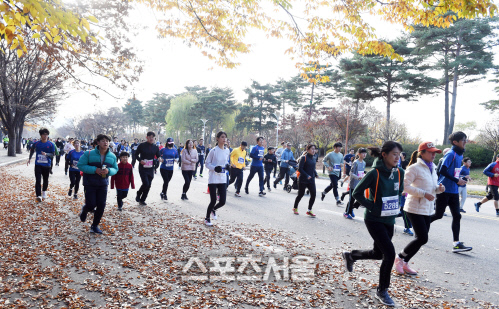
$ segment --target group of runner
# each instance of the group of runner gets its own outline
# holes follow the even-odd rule
[[[460,187],[465,185],[469,177],[461,173],[463,169],[469,168],[469,158],[463,158],[467,137],[463,132],[455,132],[448,137],[452,145],[437,166],[433,163],[436,153],[442,153],[430,142],[422,142],[406,163],[402,145],[393,141],[385,142],[381,148],[359,148],[356,153],[352,148],[346,156],[341,153],[342,143],[335,143],[332,151],[324,157],[323,162],[329,173],[330,183],[321,194],[322,201],[332,189],[337,206],[343,205],[338,193],[338,184],[348,183],[349,200],[344,211],[345,218],[351,219],[355,216],[353,210],[361,206],[365,207],[364,220],[366,227],[374,242],[373,248],[369,250],[354,250],[343,253],[346,269],[351,272],[356,261],[366,259],[382,260],[376,297],[385,305],[395,306],[388,292],[392,267],[399,274],[417,275],[416,271],[409,266],[408,262],[428,240],[428,234],[431,222],[441,219],[448,205],[452,215],[453,253],[473,250],[460,241],[461,204],[459,199]],[[161,200],[167,200],[168,186],[174,172],[175,162],[180,166],[184,180],[181,199],[186,200],[191,181],[200,166],[201,178],[205,165],[209,172],[208,185],[210,197],[204,221],[205,225],[212,226],[212,220],[217,220],[217,211],[226,204],[228,185],[235,184],[235,196],[239,198],[243,183],[243,171],[247,168],[248,144],[243,140],[236,149],[230,148],[226,132],[217,132],[215,148],[205,147],[203,139],[196,141],[188,140],[177,148],[172,137],[167,139],[164,147],[156,145],[154,132],[148,132],[144,142],[139,143],[137,139],[128,147],[122,142],[115,145],[107,135],[99,134],[88,151],[83,151],[79,140],[73,140],[64,146],[69,171],[70,185],[68,195],[77,199],[81,175],[85,189],[85,202],[80,213],[80,220],[85,223],[88,212],[95,212],[90,232],[100,233],[99,224],[105,209],[108,185],[117,190],[118,210],[122,210],[123,202],[131,188],[135,188],[133,169],[135,162],[139,163],[138,172],[142,182],[135,199],[140,205],[145,206],[155,173],[157,161],[164,184],[160,194]],[[306,191],[310,193],[307,216],[316,217],[312,210],[316,196],[316,180],[317,147],[311,143],[307,145],[304,152],[295,160],[290,144],[283,143],[277,151],[272,147],[264,148],[264,137],[258,137],[255,145],[249,153],[251,164],[244,188],[245,193],[249,195],[249,184],[257,173],[259,184],[259,196],[265,196],[265,184],[271,192],[270,177],[276,165],[280,166],[279,174],[273,183],[274,188],[284,179],[287,187],[291,169],[296,169],[298,192],[293,205],[293,213],[299,215],[298,206]],[[58,152],[58,145],[48,140],[49,133],[48,129],[40,129],[40,139],[31,147],[28,165],[35,153],[36,202],[46,199],[51,163]],[[415,237],[397,255],[392,241],[395,219],[401,213],[400,206],[405,201],[404,216],[414,229]],[[490,195],[474,205],[478,209],[492,198],[499,216],[499,154],[496,161],[483,170],[489,178]],[[374,159],[373,168],[367,173],[365,160],[369,149]],[[127,150],[132,153],[132,164],[128,163],[130,155]]]

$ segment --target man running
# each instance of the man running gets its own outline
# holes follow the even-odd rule
[[[230,156],[230,163],[231,167],[230,172],[230,180],[229,185],[235,182],[235,190],[236,188],[235,197],[241,197],[240,192],[242,186],[243,180],[243,172],[246,166],[246,160],[247,150],[246,152],[247,143],[244,141],[242,141],[240,147],[233,150]]]
[[[284,188],[288,185],[289,181],[290,173],[289,161],[291,160],[295,161],[293,153],[291,150],[291,143],[288,142],[286,145],[286,149],[281,153],[280,162],[280,172],[277,179],[273,182],[274,188],[277,188],[277,183],[278,183],[285,177],[285,181]]]
[[[107,135],[99,134],[96,139],[97,143],[96,149],[85,152],[78,161],[78,169],[83,172],[83,185],[85,188],[85,204],[82,208],[80,214],[80,221],[85,222],[87,217],[87,213],[95,209],[93,221],[90,230],[91,233],[103,234],[97,225],[99,225],[105,209],[107,196],[107,191],[109,183],[109,177],[117,174],[118,170],[117,159],[109,147],[111,140]]]
[[[341,186],[343,187],[344,182],[348,182],[350,178],[350,172],[353,162],[352,158],[354,158],[355,157],[354,152],[355,154],[355,150],[352,148],[347,155],[344,156],[344,168],[345,174],[342,180],[341,181]]]
[[[202,177],[203,177],[203,172],[205,156],[205,149],[203,137],[199,139],[199,145],[198,143],[197,149],[199,157],[198,163],[196,165],[196,169],[195,174],[197,174],[197,168],[199,164],[200,166],[200,172],[199,176]]]
[[[340,199],[338,192],[338,181],[341,177],[341,170],[343,163],[343,154],[340,152],[342,148],[342,143],[338,142],[333,145],[334,151],[328,153],[323,159],[323,163],[327,168],[329,172],[330,184],[322,193],[321,200],[323,201],[327,193],[332,189],[335,197],[337,206],[343,205]]]
[[[276,178],[276,173],[278,165],[280,167],[281,160],[281,156],[285,148],[285,142],[281,142],[281,143],[280,147],[276,150],[275,154],[277,158],[277,164],[275,168],[274,169],[274,178]]]
[[[139,163],[139,173],[142,183],[140,188],[137,193],[136,200],[140,205],[145,206],[147,205],[145,201],[151,187],[152,181],[154,177],[154,157],[156,156],[161,163],[162,161],[161,155],[159,151],[159,147],[155,143],[155,133],[151,131],[148,132],[146,137],[147,141],[139,145],[136,151],[136,156]]]
[[[499,186],[499,153],[496,157],[496,161],[490,164],[484,169],[483,174],[489,177],[487,183],[489,188],[489,192],[487,196],[482,199],[481,201],[474,204],[477,212],[479,212],[481,205],[489,201],[490,200],[494,199],[494,204],[496,211],[496,216],[499,216],[499,194],[498,190]]]
[[[131,161],[132,168],[135,168],[136,158],[136,151],[139,145],[137,137],[136,139],[135,137],[134,142],[131,146],[132,163]]]
[[[250,169],[250,173],[247,179],[245,189],[245,193],[249,195],[249,190],[248,188],[249,184],[256,173],[258,173],[259,179],[259,190],[260,188],[259,196],[263,196],[267,194],[264,191],[264,170],[263,166],[264,148],[263,146],[264,142],[264,137],[259,137],[255,140],[257,141],[257,145],[253,147],[250,153],[250,157],[252,160]]]
[[[438,184],[443,184],[445,187],[445,191],[436,197],[436,206],[435,213],[431,217],[431,223],[442,218],[448,205],[453,218],[452,222],[453,241],[453,252],[455,253],[473,250],[472,247],[466,247],[463,243],[459,241],[461,215],[460,210],[460,206],[458,186],[468,183],[463,179],[459,179],[461,163],[463,159],[463,155],[467,141],[467,135],[460,131],[452,133],[449,137],[449,141],[451,142],[452,146],[451,150],[444,156],[439,172]]]
[[[34,153],[36,153],[35,166],[35,175],[36,183],[35,181],[36,202],[38,203],[47,198],[48,183],[52,161],[56,152],[56,149],[54,144],[48,140],[49,130],[45,128],[41,128],[39,132],[41,140],[35,143],[31,148],[29,158],[27,162],[28,166]],[[41,181],[43,177],[43,190]]]

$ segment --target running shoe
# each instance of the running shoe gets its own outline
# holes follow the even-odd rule
[[[466,247],[462,242],[458,242],[458,244],[453,247],[452,252],[455,253],[464,252],[472,250],[472,247]]]
[[[339,182],[341,182],[341,187],[343,187],[344,181],[343,180]]]
[[[237,197],[241,197],[240,193],[238,192],[236,192],[235,195]]]
[[[474,204],[476,211],[477,212],[479,212],[480,208],[481,205],[477,203]]]
[[[68,196],[71,196],[72,194],[72,189],[69,189],[68,194]]]
[[[317,216],[310,210],[309,209],[306,213],[306,215],[310,216],[310,217],[314,218]]]
[[[117,210],[119,211],[122,211],[122,207],[120,206],[119,205]]]
[[[35,198],[36,203],[38,203],[42,202],[42,198],[43,197],[39,196]]]
[[[324,193],[323,191],[321,194],[321,201],[324,201],[324,199],[326,195],[325,191]]]
[[[339,200],[338,199],[336,203],[338,207],[340,207],[345,204]]]
[[[461,214],[462,213],[466,213],[467,212],[463,209],[460,209]]]
[[[184,200],[189,200],[185,192],[184,196]]]
[[[355,261],[353,259],[350,252],[343,252],[342,254],[344,261],[345,264],[344,264],[347,270],[347,271],[352,272],[353,270],[353,265]]]
[[[146,204],[145,201],[140,201],[139,204],[141,206],[147,206],[147,202]]]
[[[210,222],[212,221],[206,220],[205,220],[205,225],[208,226],[212,226],[214,225]]]
[[[248,194],[249,194],[249,191],[247,187],[245,189],[245,193]]]
[[[136,202],[140,202],[140,197],[138,193],[137,192],[136,199],[135,198]]]
[[[160,195],[160,199],[163,200],[165,199],[165,194],[161,192]]]
[[[405,228],[403,231],[403,233],[408,235],[410,236],[414,236],[414,234],[411,230],[410,228]]]
[[[186,195],[184,192],[181,197],[181,200],[185,200],[186,199]]]
[[[265,192],[261,191],[259,193],[260,198],[261,196],[265,196],[267,194]]]
[[[352,218],[355,218],[355,215],[353,211],[352,210],[350,214]]]
[[[277,184],[275,182],[273,183],[274,189],[277,189]]]
[[[395,259],[394,265],[395,271],[398,275],[403,275],[405,274],[404,267],[404,260],[397,255]]]
[[[48,195],[47,197],[47,191],[42,191],[42,197],[43,199],[47,199]]]
[[[415,270],[411,268],[407,262],[404,262],[403,265],[403,269],[405,273],[405,274],[409,275],[413,275],[412,276],[419,274]]]
[[[353,218],[350,214],[346,213],[343,214],[343,215],[345,219],[349,219],[353,220]]]
[[[98,226],[94,226],[92,225],[90,229],[90,233],[93,233],[102,234],[102,232],[99,228]]]
[[[87,217],[87,211],[85,210],[85,206],[86,205],[82,206],[81,211],[79,215],[81,222],[85,222]]]
[[[376,293],[375,297],[383,304],[390,307],[395,307],[395,303],[391,298],[388,293],[386,289],[381,291],[378,290]]]
[[[271,188],[269,187],[267,188],[268,192],[271,192]]]
[[[212,219],[217,220],[218,217],[217,216],[215,211],[212,211]]]
[[[496,209],[496,216],[498,216],[499,218],[499,209]]]
[[[298,209],[297,208],[293,208],[293,212],[295,215],[299,215]]]
[[[78,197],[76,193],[73,197],[73,200],[78,200]]]

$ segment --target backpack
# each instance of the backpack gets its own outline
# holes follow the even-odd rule
[[[378,185],[379,181],[379,173],[378,169],[375,168],[375,169],[377,173],[377,179],[376,184],[375,193],[373,201],[374,203],[376,202],[377,192]],[[365,192],[364,194],[367,200],[370,196],[370,191],[368,187],[366,190],[365,188]],[[400,185],[400,170],[401,169],[397,168],[398,173],[399,187]]]
[[[297,179],[299,179],[300,175],[299,168],[296,172]],[[302,156],[305,158],[305,164],[306,162],[306,155]],[[298,159],[301,160],[301,159],[302,158]]]
[[[440,161],[439,159],[439,164],[438,162],[436,173],[437,173],[437,177],[440,177],[440,170],[444,160],[444,159],[443,157]],[[455,160],[456,154],[455,152],[454,155],[453,159],[451,163]]]

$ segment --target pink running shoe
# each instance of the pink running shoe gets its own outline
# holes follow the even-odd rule
[[[405,274],[404,267],[404,263],[403,259],[402,259],[397,255],[395,259],[394,265],[396,273],[400,275],[404,275]]]
[[[403,262],[403,269],[405,273],[405,274],[412,275],[416,275],[418,274],[417,271],[416,271],[411,268],[410,267],[408,263],[407,262]]]

